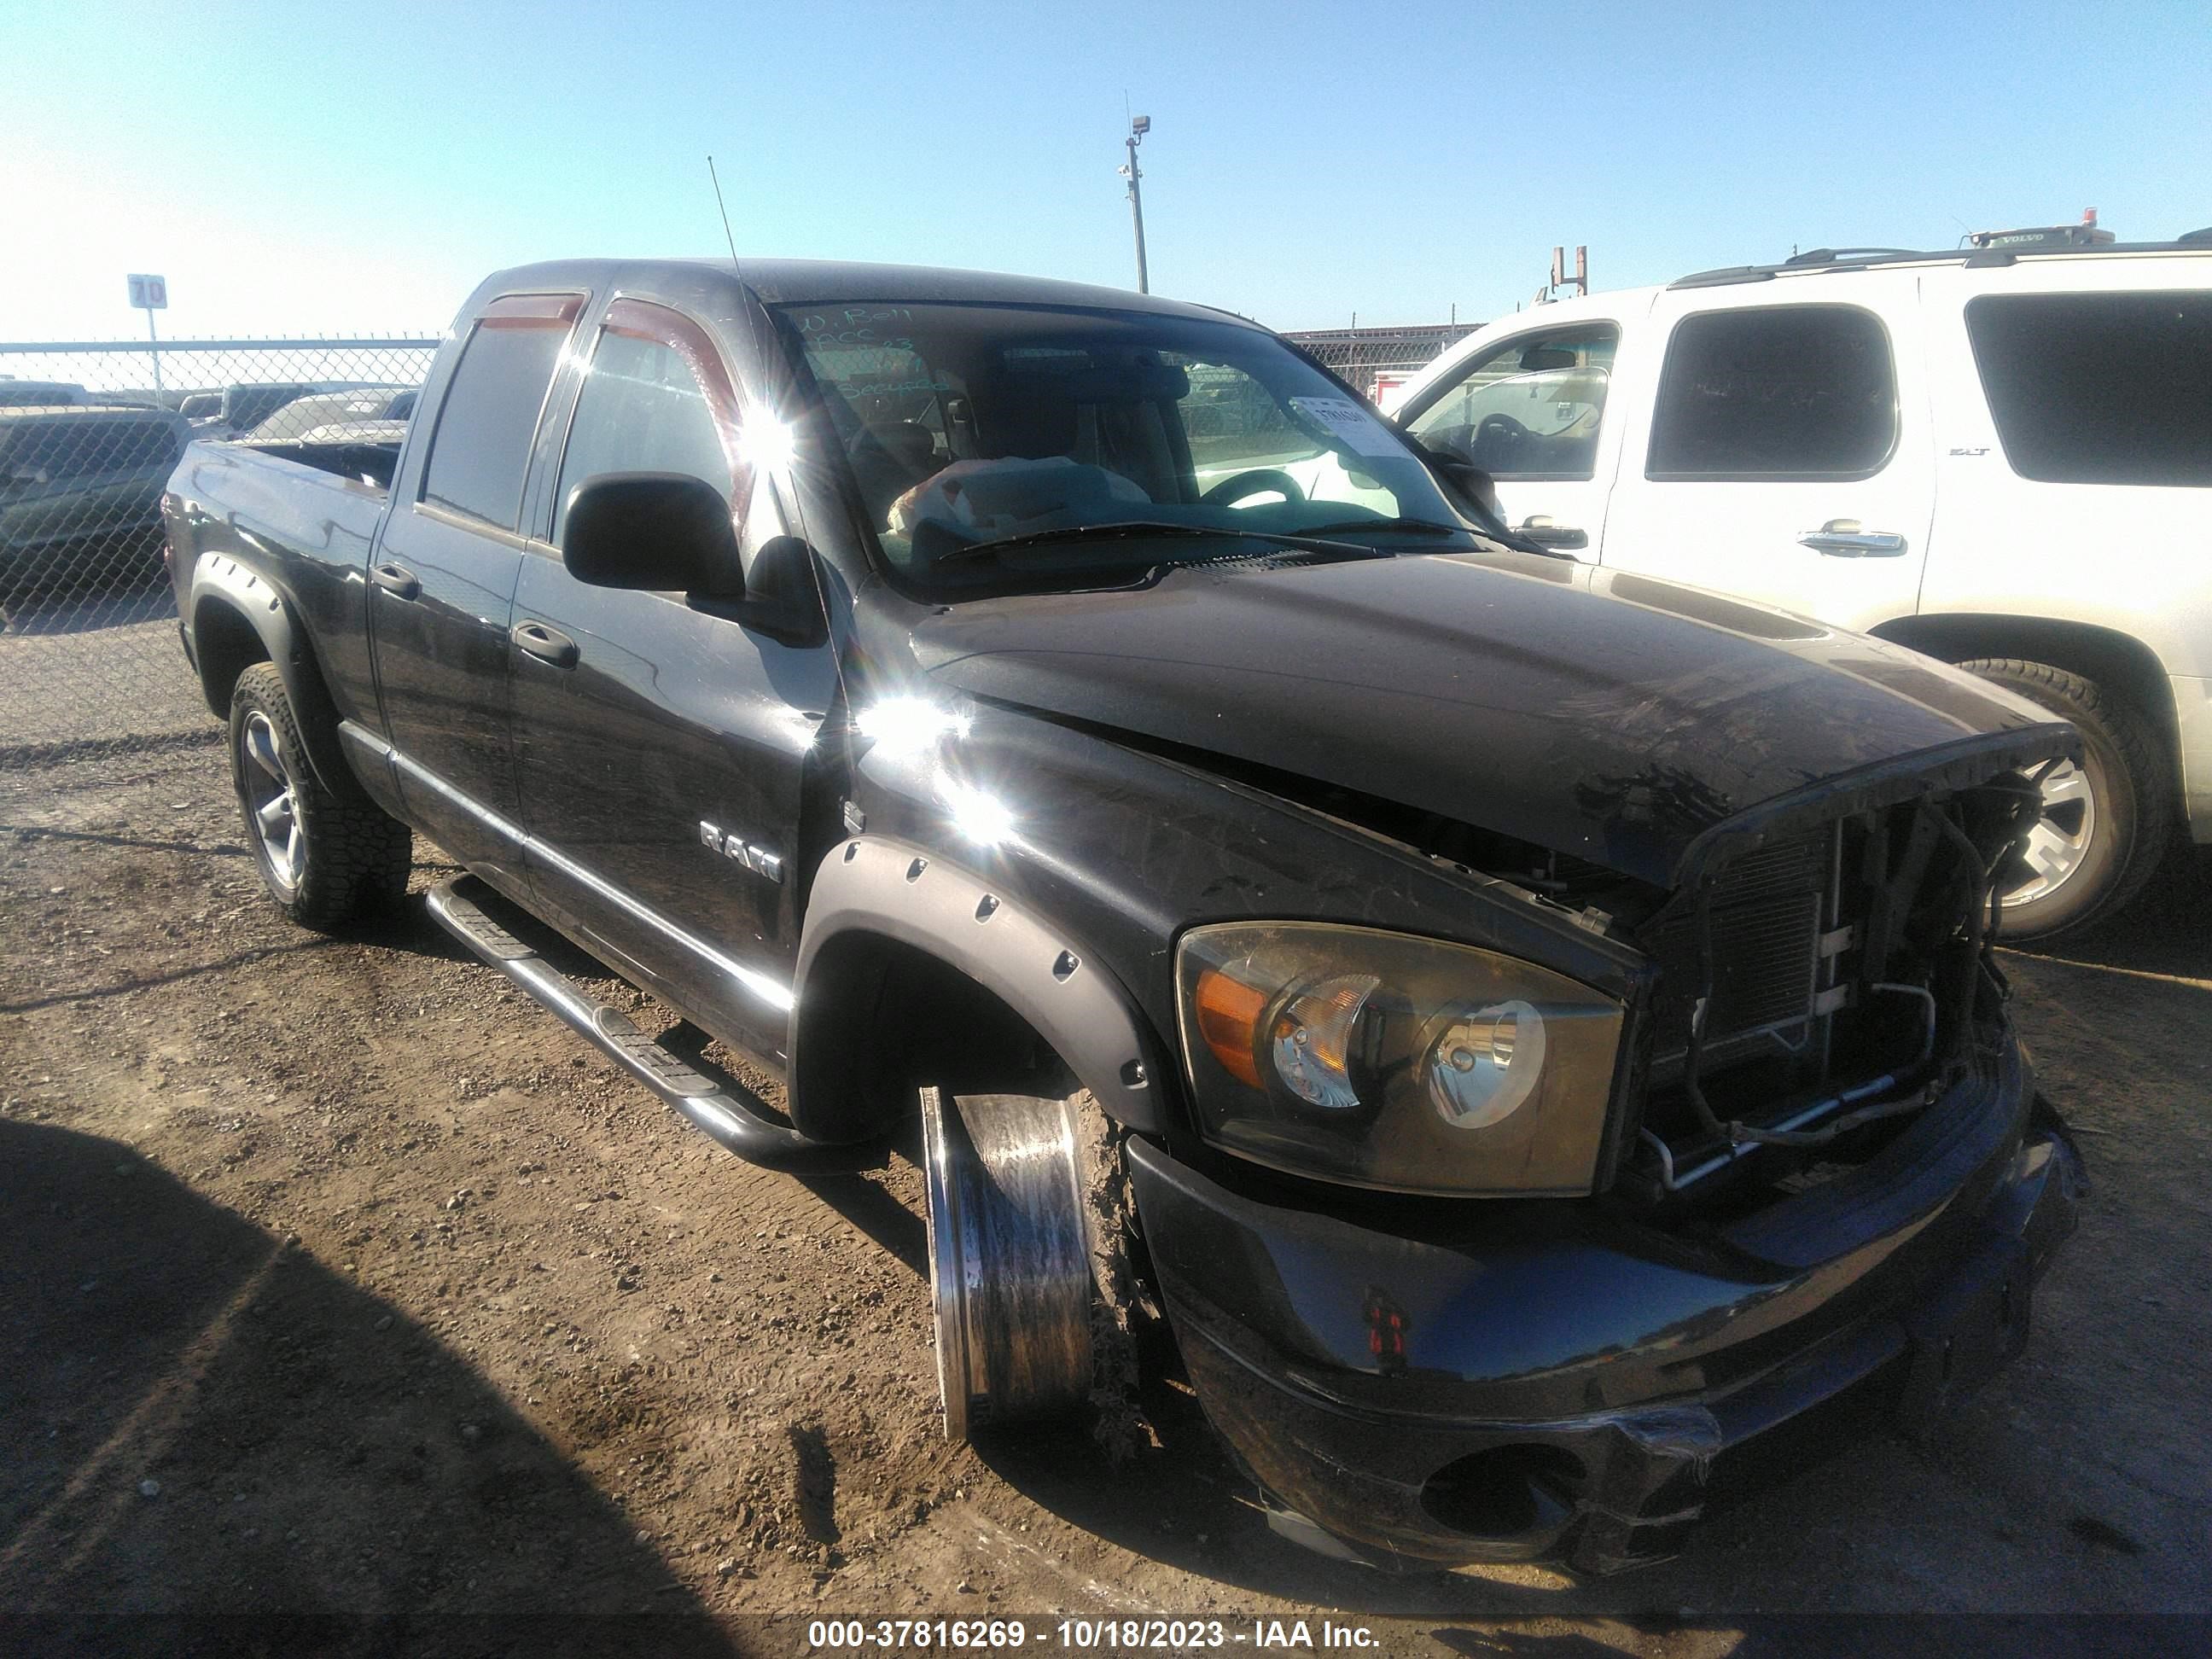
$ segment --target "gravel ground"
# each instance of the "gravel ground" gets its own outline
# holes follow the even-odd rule
[[[913,1146],[860,1176],[799,1179],[750,1170],[688,1129],[489,970],[460,957],[416,904],[379,933],[335,942],[289,929],[261,898],[215,747],[0,774],[0,1615],[48,1611],[963,1615],[1046,1613],[1354,1616],[1400,1651],[1715,1654],[1750,1650],[1781,1614],[1919,1611],[2045,1615],[2013,1630],[2023,1648],[2068,1646],[2059,1613],[2212,1612],[2205,1353],[2212,1332],[2212,890],[2186,866],[2133,922],[2052,957],[2007,958],[2045,1086],[2081,1134],[2095,1182],[2081,1233],[2045,1284],[2028,1352],[1925,1446],[1880,1439],[1712,1523],[1677,1563],[1593,1583],[1528,1567],[1399,1581],[1319,1560],[1269,1535],[1184,1389],[1158,1380],[1144,1401],[1158,1443],[1119,1469],[1050,1437],[951,1449],[938,1435]],[[714,1626],[711,1645],[793,1652],[803,1641],[742,1622]],[[1850,1646],[1881,1651],[1878,1621]]]
[[[204,732],[209,720],[208,710],[179,650],[173,596],[166,584],[149,584],[126,592],[13,600],[0,609],[0,767],[23,748],[113,740],[120,732],[140,743]]]

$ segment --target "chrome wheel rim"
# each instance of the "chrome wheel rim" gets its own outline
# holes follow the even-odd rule
[[[2031,876],[2003,896],[2007,906],[2022,905],[2049,897],[2078,873],[2085,861],[2099,826],[2097,802],[2087,773],[2074,762],[2061,760],[2039,780],[2044,811],[2029,832],[2023,855]]]
[[[241,735],[242,763],[240,769],[247,816],[258,839],[264,862],[276,884],[288,896],[297,890],[306,859],[305,836],[299,819],[297,788],[275,727],[265,714],[257,710],[248,716]]]

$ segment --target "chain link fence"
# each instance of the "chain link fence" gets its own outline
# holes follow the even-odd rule
[[[206,708],[177,638],[175,599],[164,561],[161,497],[189,441],[212,437],[271,445],[341,441],[397,444],[437,347],[435,338],[352,337],[267,341],[0,343],[0,801],[61,792],[90,782],[87,769],[126,769],[147,752],[214,742],[221,728]]]
[[[1291,332],[1288,337],[1361,392],[1379,402],[1395,383],[1410,376],[1454,343],[1476,331],[1481,324],[1447,324],[1383,328],[1353,328]]]

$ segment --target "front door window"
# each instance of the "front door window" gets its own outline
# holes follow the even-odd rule
[[[1612,325],[1586,325],[1518,336],[1480,356],[1406,423],[1413,435],[1429,447],[1472,462],[1498,480],[1533,479],[1586,480],[1594,477],[1601,424],[1619,337]]]

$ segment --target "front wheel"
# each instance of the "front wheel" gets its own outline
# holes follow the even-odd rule
[[[2025,853],[2027,873],[2003,895],[2002,927],[2006,937],[2041,940],[2102,921],[2125,905],[2156,871],[2170,842],[2173,819],[2172,782],[2151,720],[2123,696],[2096,682],[2047,664],[2007,658],[1965,660],[1957,665],[2025,696],[2072,722],[2082,738],[2082,762],[2061,762],[2040,774],[2044,813],[2030,832]]]
[[[1062,1098],[1006,1093],[948,1097],[936,1086],[921,1090],[927,1232],[939,1385],[945,1437],[957,1443],[987,1425],[1090,1413],[1093,1437],[1115,1462],[1132,1455],[1147,1438],[1137,1401],[1139,1297],[1128,1249],[1132,1214],[1115,1129],[1086,1091]]]
[[[349,777],[343,780],[343,793],[325,787],[309,761],[298,720],[275,665],[265,661],[246,669],[235,684],[231,702],[229,742],[233,774],[248,841],[265,887],[289,921],[325,933],[394,902],[404,893],[411,860],[411,832],[375,805]]]

